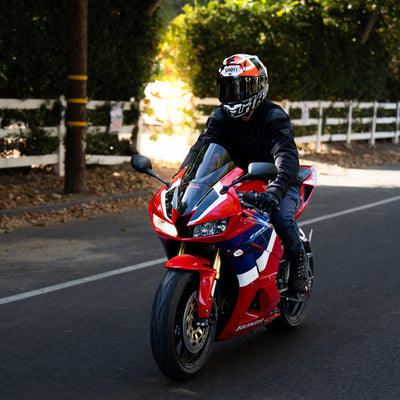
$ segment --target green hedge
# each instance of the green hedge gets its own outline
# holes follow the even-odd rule
[[[179,16],[171,23],[163,50],[163,61],[169,71],[173,71],[190,85],[197,97],[215,96],[215,80],[218,67],[224,58],[235,53],[245,53],[256,54],[265,62],[269,71],[270,83],[270,97],[276,99],[287,98],[291,100],[317,99],[336,100],[344,99],[375,100],[397,100],[400,86],[398,76],[389,77],[388,68],[391,57],[388,53],[380,31],[383,21],[379,20],[365,44],[361,44],[361,38],[370,16],[366,1],[354,2],[353,8],[328,8],[322,5],[322,1],[291,2],[262,0],[249,2],[241,0],[211,1],[208,6],[198,7],[185,6],[183,14]]]
[[[155,1],[129,0],[104,0],[100,1],[88,0],[88,97],[97,100],[128,100],[132,97],[139,99],[143,96],[143,87],[150,80],[155,61],[162,23],[156,12],[149,17],[148,10]],[[28,3],[23,0],[14,0],[3,7],[0,16],[0,98],[57,98],[62,95],[66,95],[67,75],[66,61],[67,57],[67,0],[38,0]]]

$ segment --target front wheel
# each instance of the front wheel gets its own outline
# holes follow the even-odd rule
[[[176,270],[168,270],[160,284],[154,299],[151,320],[150,333],[152,350],[155,361],[163,374],[173,380],[181,380],[189,377],[199,371],[206,361],[215,337],[216,325],[216,312],[215,306],[208,321],[200,321],[198,317],[197,306],[199,281],[198,276],[195,272]]]

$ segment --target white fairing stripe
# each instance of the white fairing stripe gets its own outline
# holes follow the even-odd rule
[[[170,221],[171,221],[167,214],[166,209],[166,189],[164,189],[161,194],[161,202],[163,214],[169,222]]]
[[[218,199],[213,202],[196,220],[191,221],[191,224],[198,222],[200,220],[206,215],[213,209],[227,198],[227,194],[221,195],[220,193],[223,187],[224,186],[220,183],[222,182],[218,182],[214,185],[213,190],[215,190],[218,195]]]
[[[259,272],[261,272],[265,269],[268,262],[269,256],[270,254],[266,249],[262,254],[256,261],[258,268]]]
[[[237,275],[239,283],[239,287],[243,287],[248,285],[254,281],[259,277],[257,266],[254,266],[252,269],[242,274],[239,274]]]
[[[261,272],[265,269],[267,264],[274,245],[275,243],[276,238],[276,234],[275,230],[273,230],[270,239],[269,243],[267,247],[267,248],[262,254],[256,261],[259,271],[260,272]]]
[[[166,209],[166,197],[167,189],[164,189],[161,194],[161,202],[163,213],[167,220],[172,222],[172,220],[168,217]],[[180,177],[178,180],[173,183],[173,185],[168,189],[170,190],[179,185],[180,185],[181,179]]]

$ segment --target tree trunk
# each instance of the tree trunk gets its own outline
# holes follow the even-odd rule
[[[64,189],[66,193],[76,193],[84,191],[86,188],[85,176],[86,168],[85,162],[86,148],[86,135],[87,115],[86,111],[87,95],[87,26],[88,0],[68,0],[68,93],[66,119],[67,128],[66,139],[65,182]]]

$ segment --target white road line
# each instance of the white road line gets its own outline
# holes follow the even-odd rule
[[[56,285],[51,286],[3,298],[0,298],[0,305],[9,303],[48,293],[83,284],[130,272],[166,262],[167,258],[164,257],[130,266],[117,269],[107,272],[90,276]],[[380,201],[363,205],[363,206],[356,207],[319,217],[304,221],[298,224],[301,226],[309,225],[315,223],[353,213],[386,204],[400,200],[400,196],[396,196]]]
[[[131,266],[121,268],[110,271],[67,282],[64,283],[46,287],[39,289],[3,298],[0,299],[0,305],[9,303],[44,294],[60,290],[67,288],[72,287],[99,280],[126,273],[145,268],[161,263],[165,263],[168,259],[166,257],[152,260]]]
[[[299,223],[300,226],[303,226],[333,218],[339,217],[348,214],[360,211],[386,204],[396,201],[400,201],[400,196],[396,196],[391,198],[390,198],[380,201],[372,203],[366,204],[362,206],[352,208],[338,212],[330,214],[304,221]]]

